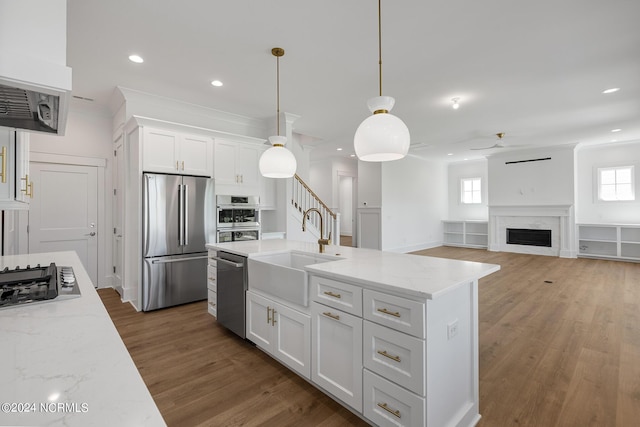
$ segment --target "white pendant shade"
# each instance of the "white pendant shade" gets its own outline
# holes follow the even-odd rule
[[[384,96],[379,96],[369,100],[368,106],[372,113],[381,110],[385,110],[388,112],[379,112],[365,119],[360,125],[356,131],[354,138],[354,147],[356,154],[360,160],[374,162],[397,160],[405,157],[408,152],[410,144],[410,134],[408,128],[401,119],[389,113],[395,102],[392,97]]]
[[[259,162],[259,170],[264,177],[273,178],[289,178],[294,176],[297,167],[297,163],[295,157],[291,151],[284,147],[286,143],[286,137],[282,136],[273,136],[269,137],[272,147],[266,150],[261,156]]]

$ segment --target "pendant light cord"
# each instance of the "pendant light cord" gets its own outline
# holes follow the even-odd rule
[[[280,117],[280,93],[279,72],[279,56],[276,56],[277,60],[277,114],[276,118],[277,122],[277,135],[280,136],[279,115]]]
[[[379,95],[382,96],[382,48],[381,37],[382,39],[381,30],[381,0],[378,0],[378,29],[379,41],[378,45],[379,49]]]

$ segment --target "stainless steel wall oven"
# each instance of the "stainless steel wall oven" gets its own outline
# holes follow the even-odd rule
[[[259,196],[241,196],[219,195],[216,200],[217,202],[217,242],[226,242],[248,240],[256,240],[260,239],[260,225]]]

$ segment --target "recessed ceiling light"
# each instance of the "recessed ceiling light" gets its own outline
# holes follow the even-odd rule
[[[212,85],[216,87],[224,86],[223,85],[223,83],[221,81],[217,80],[213,80],[212,82],[211,80],[211,85]]]
[[[344,149],[340,148],[335,149],[338,151],[342,151]]]
[[[611,89],[607,89],[602,92],[604,94],[608,94],[616,92],[620,90],[620,88],[609,88]]]
[[[458,97],[454,97],[456,98],[452,98],[452,108],[455,110],[457,110],[460,106],[459,102],[460,98]]]
[[[612,139],[611,142],[617,142],[617,139]]]
[[[355,157],[355,154],[351,154],[350,157]]]
[[[453,155],[453,153],[449,153],[446,155],[451,156]]]
[[[142,63],[144,62],[143,58],[138,55],[137,55],[134,54],[129,56],[129,60],[135,63]]]
[[[469,158],[464,158],[465,161],[469,160],[467,159]]]
[[[618,128],[616,129],[612,129],[611,131],[612,133],[619,132],[622,130]]]

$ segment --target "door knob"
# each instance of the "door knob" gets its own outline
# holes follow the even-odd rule
[[[88,234],[85,234],[85,236],[95,236],[96,234],[96,232],[92,232]]]

